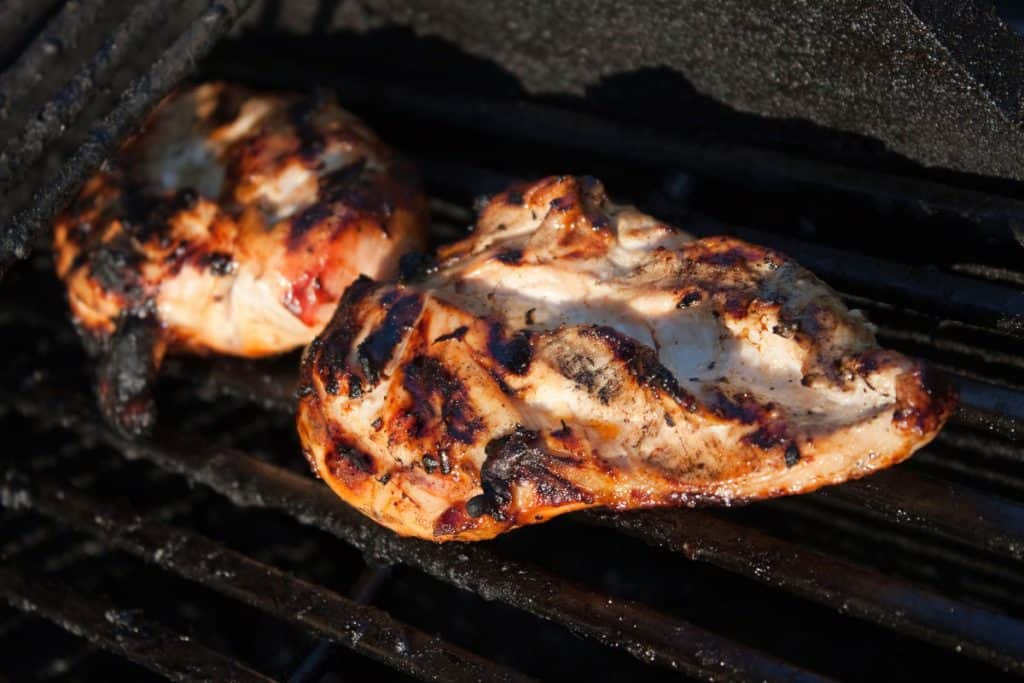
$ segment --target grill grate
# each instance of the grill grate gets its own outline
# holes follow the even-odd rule
[[[10,271],[0,318],[0,350],[9,361],[0,395],[0,419],[17,443],[3,460],[0,591],[16,611],[0,611],[0,645],[43,626],[22,611],[46,618],[98,646],[170,678],[332,680],[334,670],[375,666],[375,677],[407,675],[428,680],[507,680],[588,672],[614,679],[684,675],[699,679],[820,680],[818,673],[866,679],[910,660],[925,674],[972,678],[1024,673],[1024,318],[1019,242],[1024,203],[982,183],[915,178],[707,141],[684,141],[603,118],[565,103],[435,90],[417,83],[346,74],[315,44],[264,36],[224,43],[205,65],[208,74],[269,86],[334,85],[347,103],[416,158],[434,197],[435,230],[442,238],[454,238],[471,219],[470,201],[519,177],[568,170],[605,176],[613,193],[703,233],[725,231],[784,250],[841,289],[849,304],[867,310],[884,343],[926,358],[958,384],[964,404],[939,440],[905,466],[821,493],[728,511],[587,512],[477,546],[439,546],[393,536],[347,507],[305,473],[293,436],[295,357],[265,362],[171,359],[160,405],[165,414],[155,440],[133,444],[108,431],[97,416],[80,353],[45,255]],[[37,35],[0,76],[9,100],[0,103],[0,127],[25,123],[29,136],[9,142],[0,160],[4,192],[16,195],[31,183],[8,172],[62,144],[66,127],[85,135],[71,145],[64,171],[34,193],[36,204],[6,223],[3,258],[23,253],[33,233],[156,99],[188,70],[249,2],[195,2],[195,20],[159,33],[150,70],[119,88],[120,65],[169,5],[152,0],[110,19],[108,2],[73,0],[67,3],[14,3]],[[59,657],[9,672],[43,679],[116,678],[121,661],[69,640]],[[863,230],[874,238],[900,225],[925,253],[920,258],[885,243],[850,239],[842,211],[860,204],[880,225]],[[51,46],[94,54],[52,94],[32,93],[32,76],[59,62]],[[86,16],[121,29],[127,43],[92,44],[82,27]],[[104,87],[124,94],[118,107],[88,107],[84,99]],[[6,105],[33,97],[45,115],[31,123]],[[177,596],[200,616],[179,615],[159,593]],[[274,628],[269,645],[244,647],[261,626]],[[880,658],[851,661],[850,643]],[[955,239],[969,229],[974,238],[961,247]]]

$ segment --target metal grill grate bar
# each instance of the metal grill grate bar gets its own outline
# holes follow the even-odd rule
[[[722,520],[690,524],[689,512],[684,515],[664,513],[667,526],[684,525],[687,532],[674,534],[673,541],[718,550],[697,553],[696,559],[710,561],[721,567],[777,585],[828,605],[845,607],[851,614],[959,651],[1006,668],[1019,669],[1024,661],[1024,651],[1005,656],[999,649],[1012,640],[1000,641],[998,637],[1005,620],[1009,633],[1022,630],[1020,622],[986,610],[977,610],[978,618],[960,622],[951,616],[962,612],[974,614],[975,609],[884,576],[869,569],[823,555]],[[880,487],[884,494],[874,493],[873,477],[816,494],[816,498],[838,495],[889,520],[979,546],[1020,559],[1024,529],[1022,506],[908,471],[890,470]],[[279,374],[248,361],[219,360],[202,371],[195,362],[179,361],[175,371],[184,377],[199,377],[215,391],[229,390],[233,394],[287,412],[294,410],[294,373],[282,367]],[[729,542],[739,534],[760,538],[762,548],[772,548],[775,555],[801,556],[811,565],[828,566],[838,582],[831,584],[824,580],[824,570],[814,577],[798,562],[778,562],[770,575],[760,571],[761,565],[750,556],[751,548]],[[644,539],[659,546],[667,543],[660,535]],[[637,526],[624,520],[624,530],[635,534]],[[665,534],[665,530],[649,524],[650,533]],[[900,611],[886,613],[896,602]],[[693,519],[704,519],[698,512]]]
[[[12,567],[0,567],[0,592],[11,606],[25,612],[36,614],[93,643],[175,681],[209,680],[266,682],[272,680],[179,634],[172,632],[132,611],[118,609],[113,604],[76,593],[54,582]]]
[[[26,48],[12,65],[0,74],[0,124],[6,124],[13,108],[12,104],[17,101],[42,78],[49,67],[64,57],[64,51],[74,47],[84,32],[95,30],[95,18],[99,13],[103,0],[69,0],[47,24],[44,29]]]
[[[0,501],[17,501],[63,524],[92,535],[105,544],[127,552],[188,579],[196,581],[292,623],[310,629],[337,642],[423,680],[496,681],[527,680],[522,676],[395,620],[379,609],[365,606],[242,555],[200,535],[162,523],[159,518],[141,517],[130,511],[109,507],[83,494],[49,484],[28,481],[31,474],[9,469],[0,490]]]
[[[6,68],[24,49],[32,34],[38,29],[40,24],[60,5],[62,0],[5,0],[2,13],[0,13],[0,68]]]
[[[859,510],[868,511],[886,519],[944,537],[1005,555],[1018,560],[1024,559],[1024,506],[1007,500],[984,494],[941,480],[929,478],[902,468],[896,468],[874,474],[870,477],[825,490],[815,495],[826,501],[855,506]]]
[[[624,514],[600,511],[584,513],[584,519],[625,532],[649,543],[766,583],[881,625],[957,651],[1007,670],[1024,672],[1024,622],[980,608],[957,602],[870,569],[808,549],[750,528],[698,511],[675,514],[659,511],[648,511]]]
[[[90,101],[90,94],[107,81],[115,70],[135,53],[137,44],[146,38],[170,10],[168,0],[146,0],[133,8],[126,19],[113,30],[108,40],[56,94],[42,106],[37,115],[29,118],[23,130],[10,137],[0,156],[0,195],[6,195],[13,183],[18,182],[21,173],[38,162],[48,145],[54,140],[73,122]]]
[[[64,164],[60,176],[34,194],[29,206],[18,212],[7,221],[0,233],[0,273],[14,260],[27,256],[32,238],[72,196],[88,174],[95,170],[106,157],[111,148],[126,136],[159,99],[192,70],[196,61],[208,52],[220,37],[251,4],[254,0],[212,0],[208,7],[160,57],[144,75],[130,85],[113,110],[91,130],[84,143]]]
[[[104,427],[88,399],[47,392],[35,395],[3,396],[17,411],[44,422],[57,423],[76,432],[80,438],[94,438],[117,449],[129,457],[140,457],[216,491],[237,505],[262,507],[280,511],[335,535],[383,562],[406,564],[440,580],[560,624],[610,647],[621,649],[647,663],[678,670],[703,679],[782,679],[796,681],[824,680],[818,676],[685,622],[659,613],[629,600],[615,600],[523,563],[505,560],[482,545],[461,545],[458,553],[433,543],[396,536],[339,501],[327,488],[312,480],[229,449],[210,449],[198,444],[187,444],[170,434],[161,434],[157,443],[127,441]]]

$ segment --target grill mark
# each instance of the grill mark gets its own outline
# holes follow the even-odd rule
[[[441,362],[430,356],[418,355],[404,366],[403,386],[412,399],[408,413],[413,419],[408,431],[411,436],[420,437],[429,435],[439,415],[445,432],[448,437],[464,444],[473,444],[477,433],[484,429],[484,422],[475,412],[467,389],[463,382],[447,370]]]
[[[127,181],[120,195],[118,215],[125,232],[140,242],[145,242],[155,237],[160,238],[162,245],[166,246],[171,231],[170,220],[179,213],[193,209],[198,202],[199,196],[195,189],[188,187],[177,190],[169,197],[151,194],[142,185]]]
[[[490,326],[488,338],[488,350],[497,363],[506,370],[517,375],[522,375],[526,373],[532,361],[533,351],[531,333],[526,330],[520,330],[512,334],[511,338],[506,338],[503,327],[498,323],[494,323]]]
[[[358,379],[348,371],[347,359],[358,330],[357,309],[378,287],[377,283],[365,276],[361,275],[344,291],[335,314],[326,331],[313,342],[303,361],[303,375],[308,375],[315,371],[326,388],[333,381],[336,394],[338,378],[343,375],[348,379],[350,397]]]
[[[330,439],[329,451],[324,455],[324,461],[332,475],[347,483],[351,482],[360,475],[374,475],[376,471],[376,463],[373,457],[358,447],[332,423],[328,423],[328,432]]]
[[[376,211],[381,203],[366,201],[363,175],[365,168],[365,159],[361,159],[319,178],[318,200],[301,211],[290,220],[288,241],[291,248],[295,248],[308,232],[332,216],[344,217],[348,210],[368,212],[376,218],[380,218]]]
[[[289,241],[291,246],[296,245],[307,232],[331,216],[333,212],[331,207],[327,202],[319,201],[304,209],[290,221]]]
[[[450,340],[457,340],[461,341],[465,336],[468,331],[468,326],[463,325],[448,333],[440,335],[434,341],[434,343],[438,343]]]
[[[744,392],[731,397],[726,394],[716,387],[711,390],[711,394],[708,404],[712,413],[721,418],[746,424],[763,423],[768,422],[770,418],[769,412],[770,408],[760,403],[749,394]]]
[[[600,369],[594,367],[594,362],[592,358],[580,354],[570,353],[556,358],[556,366],[561,374],[574,382],[576,386],[584,389],[590,394],[596,396],[602,404],[607,405],[618,395],[621,389],[621,383],[612,373],[604,372]]]
[[[326,141],[323,135],[316,127],[314,123],[315,116],[327,99],[327,94],[321,90],[317,90],[310,96],[303,98],[291,106],[289,115],[299,142],[298,153],[308,165],[315,165],[326,146]]]
[[[371,386],[375,386],[379,381],[383,369],[391,359],[395,349],[418,318],[422,309],[422,300],[419,294],[410,294],[400,298],[391,306],[381,324],[370,333],[358,347],[357,357],[364,375]]]
[[[658,392],[665,392],[690,412],[696,412],[698,404],[694,396],[682,388],[673,374],[659,360],[656,351],[608,326],[591,326],[580,329],[580,334],[601,340],[619,361],[623,362],[630,373],[637,382]]]

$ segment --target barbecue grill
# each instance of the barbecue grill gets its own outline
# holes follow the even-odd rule
[[[517,680],[529,678],[855,680],[901,675],[991,681],[1024,673],[1024,212],[1018,167],[1024,47],[1005,25],[973,3],[954,10],[923,2],[878,3],[850,17],[846,2],[829,3],[842,18],[868,26],[843,43],[838,21],[820,40],[839,46],[830,58],[838,64],[876,37],[869,27],[888,20],[892,50],[913,49],[931,68],[878,53],[856,76],[875,97],[875,119],[856,109],[843,121],[813,96],[814,79],[768,84],[787,93],[773,100],[726,87],[737,75],[725,59],[714,74],[693,75],[707,54],[672,48],[661,67],[649,64],[650,51],[700,28],[710,49],[758,47],[762,72],[793,56],[758,35],[780,29],[789,37],[831,26],[811,2],[765,2],[765,10],[639,3],[641,11],[597,1],[583,14],[571,3],[528,3],[510,20],[505,3],[326,2],[9,0],[0,14],[0,160],[3,357],[0,570],[0,679],[145,680],[152,674],[178,680]],[[105,427],[94,404],[88,361],[72,328],[48,253],[44,225],[166,90],[191,74],[277,88],[336,88],[342,101],[418,164],[431,195],[435,239],[454,239],[471,225],[473,201],[519,179],[560,172],[603,178],[611,194],[700,235],[727,232],[786,252],[839,290],[849,305],[867,311],[883,344],[927,360],[959,387],[962,405],[939,439],[908,462],[872,477],[804,496],[731,509],[574,514],[482,544],[437,545],[398,537],[350,509],[310,476],[293,431],[296,356],[261,361],[170,359],[158,392],[160,423],[151,439],[128,441]],[[861,101],[846,71],[830,73],[836,98]],[[907,121],[887,119],[893,108],[914,104]],[[944,128],[959,101],[962,131]],[[977,148],[957,154],[962,135],[972,136]],[[732,20],[737,28],[731,44],[720,30]]]

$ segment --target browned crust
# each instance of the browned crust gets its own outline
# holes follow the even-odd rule
[[[308,325],[310,340],[324,320],[321,308],[332,307],[360,267],[349,261],[355,240],[379,241],[381,249],[422,244],[427,204],[413,169],[325,95],[259,94],[234,85],[207,84],[170,95],[151,116],[143,129],[128,140],[109,163],[86,183],[79,195],[54,223],[58,275],[66,282],[77,326],[101,347],[114,331],[117,317],[159,301],[162,288],[186,268],[214,278],[234,279],[242,262],[272,261],[290,285],[281,292],[279,303]],[[261,126],[221,146],[208,164],[222,166],[225,174],[219,196],[204,196],[189,186],[168,192],[141,182],[151,149],[166,142],[170,125],[163,113],[178,101],[193,96],[201,88],[215,88],[214,107],[179,136],[215,137],[233,123],[243,103],[256,97],[269,101],[274,111]],[[323,150],[329,145],[346,145],[357,151],[357,161],[320,177],[316,199],[276,225],[266,214],[257,192],[269,172],[280,172],[292,163],[315,172],[324,165]],[[164,322],[164,342],[171,351],[228,351],[194,330],[182,331]],[[264,355],[286,351],[300,343],[277,346],[270,340],[241,347],[237,355]],[[215,212],[206,229],[195,232],[196,213],[205,209]],[[390,271],[397,269],[398,252]],[[340,112],[333,120],[329,111]]]
[[[445,275],[421,285],[356,283],[348,293],[333,322],[306,353],[297,428],[316,470],[340,497],[399,533],[436,540],[478,540],[585,507],[602,506],[619,509],[737,503],[802,492],[861,476],[901,461],[933,438],[954,409],[955,393],[916,362],[875,347],[868,331],[845,311],[834,296],[817,296],[798,304],[783,285],[764,282],[755,266],[769,264],[766,270],[790,269],[812,287],[825,287],[783,255],[727,236],[687,242],[680,250],[680,308],[710,305],[716,317],[744,319],[769,311],[779,322],[774,333],[805,348],[804,384],[844,391],[889,373],[895,378],[892,406],[863,418],[863,427],[885,437],[874,452],[844,453],[843,430],[823,434],[796,422],[776,404],[715,382],[696,395],[663,365],[656,350],[609,326],[580,325],[543,329],[521,328],[456,306],[433,288]],[[557,262],[599,256],[609,224],[598,185],[559,177],[513,188],[495,197],[482,214],[481,225],[501,207],[545,207],[566,216],[566,230],[583,236],[556,236]],[[612,447],[631,426],[632,410],[643,411],[643,431],[662,429],[693,452],[673,454],[670,467],[661,464],[657,453],[628,453],[627,461]],[[561,382],[570,387],[586,410],[557,416],[541,411],[537,392]],[[489,239],[485,230],[441,254],[448,268],[456,268],[479,249],[470,242]],[[542,253],[519,247],[493,251],[503,267],[515,268]],[[370,431],[339,411],[377,405]],[[337,469],[353,442],[369,466]],[[371,337],[388,344],[375,346],[372,365],[360,361],[359,346]],[[722,442],[702,431],[711,426],[728,437]],[[442,502],[423,502],[426,493]],[[422,454],[403,462],[406,453]]]

